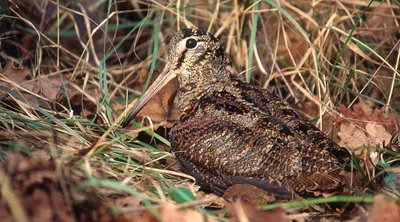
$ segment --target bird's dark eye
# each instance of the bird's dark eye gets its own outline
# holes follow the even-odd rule
[[[188,49],[192,49],[196,47],[197,45],[197,41],[195,39],[191,38],[187,40],[186,43],[186,48]]]

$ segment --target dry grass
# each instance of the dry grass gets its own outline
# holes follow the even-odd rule
[[[14,0],[8,2],[8,11],[0,11],[0,60],[3,71],[0,75],[1,86],[0,125],[4,131],[0,133],[1,149],[0,154],[4,159],[10,151],[19,151],[34,156],[41,155],[51,157],[56,164],[70,164],[75,173],[68,173],[60,179],[69,184],[69,175],[78,174],[80,179],[73,182],[82,193],[88,187],[105,200],[113,202],[116,195],[133,195],[142,201],[147,209],[155,210],[165,201],[175,203],[181,199],[171,194],[180,186],[197,193],[197,188],[192,177],[180,172],[173,155],[168,152],[169,144],[164,127],[170,127],[175,121],[147,121],[145,129],[139,124],[129,130],[117,128],[126,107],[132,106],[143,89],[147,87],[153,74],[165,64],[167,43],[170,36],[180,28],[188,27],[206,29],[217,36],[230,54],[233,62],[232,70],[246,80],[269,89],[295,105],[311,103],[318,126],[322,128],[324,114],[337,115],[336,107],[341,104],[350,107],[362,101],[370,101],[371,107],[377,107],[391,113],[400,112],[399,35],[399,4],[394,1],[335,1],[331,0],[311,1],[298,0],[231,1],[179,1],[175,2],[143,1],[72,1],[68,5],[64,1]],[[180,207],[197,206],[196,210],[222,220],[224,213],[203,210],[200,206],[216,202],[216,197],[193,200],[189,197]],[[139,72],[144,69],[148,70],[144,78],[141,82]],[[136,206],[127,210],[140,211],[141,207]],[[21,70],[7,67],[12,63]]]

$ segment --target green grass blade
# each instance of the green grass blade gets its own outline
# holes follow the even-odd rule
[[[374,196],[366,194],[362,196],[335,196],[324,198],[319,198],[303,200],[291,201],[292,202],[281,203],[271,204],[258,207],[259,209],[266,210],[271,210],[279,207],[294,208],[305,208],[314,205],[319,204],[330,203],[343,202],[341,203],[360,202],[369,203],[373,202],[373,200]]]
[[[249,56],[248,61],[248,65],[246,73],[246,81],[249,82],[250,82],[251,78],[251,69],[253,61],[254,53],[254,47],[256,47],[255,42],[257,30],[259,15],[259,13],[255,12],[253,12],[252,15],[252,28],[250,38],[249,50],[248,55]],[[258,3],[254,5],[254,9],[255,11],[259,9],[259,5]],[[254,0],[254,3],[259,2],[256,0]]]

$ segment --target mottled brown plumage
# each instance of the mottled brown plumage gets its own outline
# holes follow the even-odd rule
[[[215,37],[203,31],[185,28],[174,35],[169,45],[169,60],[164,70],[122,125],[126,125],[156,91],[177,75],[179,83],[179,101],[178,106],[181,114],[179,123],[171,129],[169,137],[172,149],[185,170],[196,178],[197,183],[221,195],[231,185],[241,183],[252,184],[285,199],[290,199],[294,196],[312,196],[325,193],[342,192],[344,184],[342,164],[351,158],[348,151],[338,146],[316,127],[301,116],[286,103],[264,89],[239,80],[228,71],[229,60],[226,52]]]

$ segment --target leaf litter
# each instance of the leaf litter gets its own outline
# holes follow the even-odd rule
[[[9,96],[23,95],[23,103],[47,108],[51,111],[57,111],[52,105],[67,104],[67,99],[72,105],[73,114],[58,113],[63,120],[77,122],[68,126],[83,132],[84,141],[80,141],[55,123],[51,123],[51,127],[64,136],[57,136],[57,151],[66,156],[49,155],[53,145],[49,136],[28,136],[18,131],[0,137],[2,142],[17,140],[15,145],[27,154],[14,156],[13,152],[7,151],[6,160],[1,162],[1,169],[9,180],[11,193],[15,193],[30,220],[135,221],[213,221],[219,218],[234,221],[289,221],[293,219],[301,221],[313,218],[310,213],[300,213],[292,209],[280,208],[267,212],[256,209],[255,205],[270,203],[269,195],[254,187],[243,185],[234,186],[224,195],[225,200],[199,190],[193,184],[193,180],[183,176],[173,158],[163,158],[170,148],[157,144],[158,151],[137,146],[138,140],[128,143],[127,147],[112,143],[119,132],[113,132],[104,145],[106,149],[88,160],[80,159],[82,152],[102,135],[105,125],[112,123],[105,113],[106,106],[102,103],[105,92],[99,88],[99,70],[96,57],[103,57],[103,48],[112,48],[110,42],[104,43],[99,32],[92,36],[93,45],[88,48],[89,54],[84,54],[84,44],[101,19],[89,9],[95,1],[84,0],[85,9],[71,5],[60,5],[60,14],[72,13],[57,25],[56,5],[48,0],[44,6],[35,1],[15,0],[9,3],[18,5],[15,9],[41,31],[42,39],[39,46],[43,52],[40,67],[30,67],[26,62],[18,68],[6,59],[5,53],[14,63],[19,59],[35,61],[37,35],[25,32],[31,27],[16,21],[24,30],[13,28],[19,39],[5,35],[6,39],[0,60],[5,67],[1,72],[0,84],[10,91],[0,91],[3,104],[9,105],[17,101]],[[383,181],[375,180],[371,182],[379,193],[381,185],[390,195],[398,194],[398,165],[395,160],[397,143],[392,141],[398,131],[398,117],[361,100],[348,110],[343,104],[336,108],[341,117],[331,113],[322,116],[322,129],[329,129],[334,140],[353,150],[361,161],[360,165],[373,180],[377,174],[384,172]],[[265,86],[285,98],[285,93],[278,77],[283,77],[303,83],[295,87],[302,92],[312,92],[317,76],[313,72],[314,58],[304,56],[309,54],[308,43],[299,34],[289,19],[262,13],[260,19],[270,26],[264,35],[257,35],[258,41],[277,48],[257,47],[258,55],[267,55],[257,61],[252,81]],[[140,33],[128,37],[138,44],[132,47],[132,40],[125,43],[128,47],[118,49],[118,57],[109,58],[106,77],[111,91],[126,72],[137,73],[138,78],[126,86],[138,96],[146,81],[149,71],[144,60],[152,31],[143,22]],[[316,40],[314,44],[324,52],[321,61],[333,58],[337,52],[331,46],[340,47],[342,36],[328,36],[318,43],[319,34],[326,35],[322,29],[312,30],[313,26],[342,28],[347,31],[346,25],[352,22],[347,13],[359,13],[354,9],[360,7],[360,2],[344,2],[332,18],[333,24],[324,23],[324,18],[313,20],[326,12],[326,5],[332,7],[332,2],[320,1],[314,5],[304,4],[300,1],[294,1],[289,5],[283,1],[281,7],[305,11],[306,28]],[[386,97],[385,89],[391,88],[393,71],[386,67],[376,67],[378,58],[352,42],[342,56],[343,61],[358,60],[354,66],[360,78],[349,85],[355,91],[364,84],[363,78],[371,80],[380,87],[367,87],[365,94],[375,99]],[[388,55],[389,64],[396,64],[396,54],[387,52],[392,47],[393,33],[397,31],[396,20],[389,16],[392,11],[389,3],[381,3],[381,7],[373,7],[363,29],[356,30],[355,37],[363,37],[366,42],[380,43],[382,47],[374,49],[382,55]],[[139,114],[136,120],[152,130],[171,127],[179,118],[173,99],[177,87],[175,82],[163,89]],[[227,43],[227,47],[240,70],[245,70],[248,48],[246,36],[236,38],[235,32],[250,32],[243,24],[237,29],[230,19],[235,11],[221,9],[221,13],[216,16],[215,24],[222,41]],[[377,196],[372,207],[360,205],[365,211],[358,214],[359,218],[371,221],[399,221],[398,205],[392,200]],[[146,198],[116,189],[84,184],[105,178],[119,182],[143,194]],[[2,192],[1,199],[0,216],[11,219],[15,205]],[[318,104],[306,100],[300,104],[310,119],[320,115]],[[145,16],[150,5],[135,5],[122,2],[114,9],[117,14],[127,6]],[[107,37],[116,46],[127,32],[121,28]],[[223,209],[227,211],[206,217],[197,206],[201,206],[208,210]],[[394,109],[399,111],[398,87],[394,91],[391,103]],[[114,118],[126,108],[120,103],[112,103]],[[10,58],[9,45],[15,45],[22,58]],[[132,17],[123,15],[117,19],[110,17],[110,24],[121,19],[125,25],[132,21]],[[200,4],[198,14],[209,16],[202,11],[216,10],[213,6]],[[131,126],[126,133],[135,138],[142,129]],[[61,26],[60,45],[55,42],[54,34],[57,26]],[[178,194],[177,190],[193,193],[188,202]],[[288,67],[277,72],[272,65],[274,60]],[[54,68],[56,51],[57,46],[60,51],[60,66]],[[1,144],[0,155],[5,156],[3,150],[10,150],[11,144]],[[272,76],[256,74],[259,70],[270,70]],[[376,74],[364,75],[361,70],[379,70]],[[335,79],[347,71],[346,67],[334,73]],[[238,4],[235,9],[239,12],[248,11],[245,6]],[[20,123],[15,118],[16,125],[6,123],[5,129],[12,129]],[[157,197],[152,190],[158,186],[162,191]],[[150,200],[154,208],[145,207],[144,200]],[[324,71],[332,68],[321,62]],[[61,77],[55,70],[67,71]],[[271,9],[263,4],[260,9],[266,11]],[[207,29],[204,22],[199,22],[200,28]],[[364,67],[363,59],[373,64]],[[127,99],[120,93],[115,99]],[[81,122],[75,120],[84,117],[88,119]],[[116,63],[120,58],[125,67]],[[286,23],[287,27],[281,26],[282,21]],[[244,13],[242,18],[246,19],[248,14]],[[304,94],[307,99],[314,96]],[[72,30],[68,23],[74,23]],[[67,36],[75,31],[77,35]],[[155,71],[152,80],[158,76]],[[175,193],[165,191],[166,187]],[[346,13],[341,15],[343,7]],[[89,18],[89,24],[83,18]],[[347,105],[351,101],[342,101]],[[67,189],[62,188],[67,183]]]
[[[160,127],[169,128],[173,126],[177,121],[179,117],[179,114],[174,102],[175,97],[178,88],[178,84],[176,80],[171,81],[165,86],[155,95],[154,95],[144,107],[137,115],[135,118],[135,120],[145,126],[148,125],[153,131],[158,129]],[[137,80],[132,84],[128,86],[133,89],[138,91],[142,91],[146,83],[149,70],[144,68],[139,72]],[[138,133],[143,130],[134,126],[129,126],[125,129],[127,134],[133,137],[137,137]],[[116,110],[120,110],[122,112],[126,107],[118,103],[114,106]],[[158,72],[154,72],[149,85],[157,78],[160,73]]]
[[[64,91],[63,82],[60,75],[44,75],[32,80],[27,79],[31,71],[32,70],[25,68],[27,67],[15,68],[13,63],[9,63],[1,72],[0,84],[9,89],[11,93],[9,94],[22,99],[22,102],[28,102],[31,106],[36,107],[40,105],[44,107],[49,107],[49,103],[61,101],[61,98],[68,93]],[[0,96],[3,97],[7,95],[0,91]],[[68,81],[64,79],[64,84],[68,85]],[[73,92],[70,89],[69,93]]]

